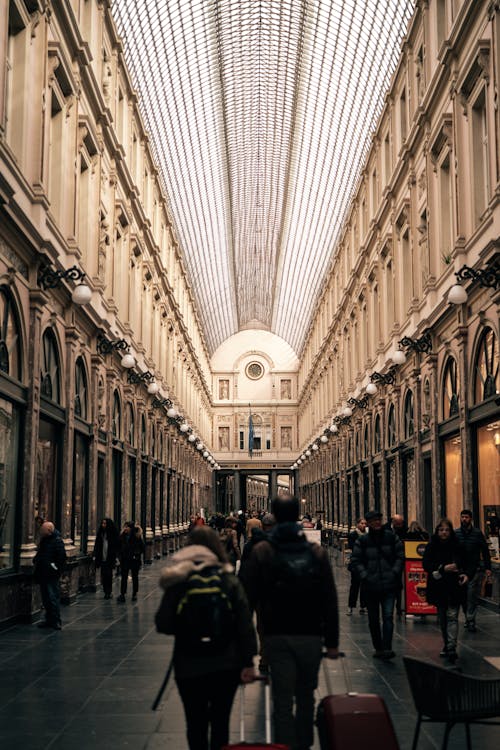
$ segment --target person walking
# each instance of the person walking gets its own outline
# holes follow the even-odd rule
[[[33,560],[34,568],[34,580],[39,584],[43,606],[45,611],[45,619],[38,624],[38,628],[52,628],[56,630],[61,630],[60,604],[60,595],[59,582],[66,560],[66,553],[61,535],[52,522],[43,520],[39,530],[40,539],[37,552]]]
[[[366,614],[366,605],[364,588],[360,591],[360,580],[356,570],[352,568],[351,560],[348,567],[351,577],[351,581],[348,598],[348,606],[346,614],[350,617],[357,605],[358,592],[360,592],[360,614]],[[352,552],[354,545],[358,538],[366,533],[367,521],[363,518],[358,518],[355,529],[349,533],[347,541],[348,547]]]
[[[93,553],[93,558],[95,561],[96,569],[100,569],[102,587],[104,594],[104,599],[111,599],[112,595],[113,573],[117,558],[120,550],[119,535],[118,531],[112,519],[108,518],[103,518],[97,532]]]
[[[426,546],[423,558],[423,566],[428,575],[426,597],[427,601],[437,607],[439,622],[443,638],[443,648],[439,655],[445,657],[453,664],[457,659],[458,613],[461,605],[466,601],[467,591],[467,576],[465,572],[466,556],[465,549],[453,529],[452,522],[446,518],[441,518],[430,541]]]
[[[117,599],[120,603],[124,603],[127,589],[129,571],[132,577],[132,601],[136,601],[139,588],[139,570],[141,566],[145,551],[145,546],[141,527],[128,520],[125,524],[122,532],[120,536],[120,559],[121,579],[120,594]]]
[[[289,746],[294,750],[308,750],[313,744],[314,692],[317,686],[323,641],[329,658],[338,658],[339,633],[337,595],[332,571],[326,550],[319,545],[309,543],[299,522],[299,500],[295,497],[285,496],[274,499],[271,509],[277,523],[266,539],[255,545],[240,574],[252,610],[258,609],[262,632],[264,652],[270,669],[273,698],[275,741]]]
[[[465,628],[471,633],[477,632],[476,621],[479,595],[485,574],[489,582],[492,578],[491,559],[485,536],[480,529],[473,526],[472,519],[472,511],[468,509],[462,509],[460,516],[460,527],[455,532],[459,541],[464,545],[465,555],[465,567],[468,577],[467,596],[463,606],[466,619]]]
[[[255,677],[253,658],[257,651],[257,641],[245,593],[237,577],[232,574],[232,569],[217,533],[207,526],[195,528],[189,536],[185,547],[174,554],[161,573],[160,584],[166,592],[156,622],[159,631],[176,635],[173,659],[175,678],[184,708],[189,750],[219,750],[228,743],[230,713],[238,683],[252,682]],[[223,640],[213,640],[205,652],[188,638],[193,619],[199,621],[203,618],[196,613],[203,613],[203,603],[197,604],[196,598],[202,599],[205,579],[210,582],[210,611],[218,613],[215,621],[219,624],[224,621],[224,605],[228,601],[231,615]],[[184,611],[182,623],[177,622],[180,610]],[[196,577],[196,585],[189,586],[191,576]],[[192,619],[186,609],[190,600]]]
[[[390,529],[382,527],[382,513],[373,509],[365,515],[368,526],[368,533],[359,537],[354,546],[351,558],[352,569],[358,574],[367,605],[370,634],[375,651],[373,657],[386,660],[394,658],[395,653],[392,649],[392,642],[394,625],[393,618],[395,599],[400,586],[404,562],[404,551],[402,542]],[[380,623],[380,609],[382,613],[382,630]]]
[[[238,544],[236,527],[237,523],[237,519],[232,516],[227,516],[224,527],[220,533],[220,537],[223,548],[228,557],[229,561],[233,566],[233,572],[236,567],[237,560],[241,560],[241,551]]]

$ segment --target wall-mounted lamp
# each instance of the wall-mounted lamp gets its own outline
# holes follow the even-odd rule
[[[137,373],[130,370],[127,375],[127,382],[130,384],[138,384],[147,382],[148,384],[154,382],[154,376],[151,372],[147,371],[143,373]],[[156,393],[159,389],[158,385],[156,390],[152,392]]]
[[[378,391],[378,389],[375,383],[370,383],[366,386],[365,391],[369,396],[375,396]]]
[[[496,289],[500,288],[500,264],[498,261],[490,267],[482,270],[477,270],[469,266],[465,265],[455,274],[457,281],[450,289],[448,295],[448,301],[453,304],[457,305],[466,303],[468,299],[467,293],[461,283],[471,279],[476,282],[482,287]]]
[[[374,372],[370,377],[372,383],[380,382],[383,385],[393,385],[395,382],[395,377],[397,369],[396,366],[392,366],[385,375],[378,372]]]
[[[134,357],[130,353],[130,346],[124,339],[108,340],[105,336],[99,335],[97,339],[97,352],[102,355],[106,355],[114,351],[121,351],[125,352],[121,360],[122,367],[129,369],[135,366],[136,362]]]
[[[318,451],[319,449],[319,447],[317,443],[313,443],[312,448],[313,451]]]
[[[78,269],[76,265],[64,271],[54,271],[49,266],[45,266],[40,269],[38,276],[38,283],[44,290],[49,289],[57,288],[60,284],[62,280],[71,280],[80,282],[75,288],[71,294],[73,303],[80,305],[86,304],[91,301],[92,292],[89,286],[83,282],[86,274]]]
[[[321,443],[326,444],[328,441],[328,436],[324,434],[320,437],[320,439]]]
[[[430,333],[426,331],[422,337],[415,339],[405,336],[399,341],[399,345],[407,349],[407,351],[412,351],[425,353],[429,353],[432,349],[432,341]]]
[[[406,356],[405,352],[400,349],[398,349],[393,352],[392,356],[392,360],[395,366],[396,365],[401,365],[405,364],[406,360]]]

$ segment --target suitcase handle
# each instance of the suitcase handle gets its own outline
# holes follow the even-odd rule
[[[265,690],[265,740],[266,744],[271,744],[271,721],[270,716],[271,712],[270,707],[270,679],[266,676],[260,675],[255,677],[255,681],[263,682]],[[240,684],[240,741],[241,743],[245,742],[245,719],[244,704],[245,684]]]
[[[349,673],[346,666],[346,654],[343,652],[339,652],[337,659],[341,659],[343,673],[346,685],[346,692],[349,694],[356,695],[352,691],[352,685]],[[322,655],[323,657],[322,666],[328,695],[332,695],[334,693],[326,663],[327,659],[336,660],[336,659],[328,656],[325,650]]]

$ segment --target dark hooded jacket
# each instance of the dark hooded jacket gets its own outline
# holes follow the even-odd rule
[[[459,575],[465,572],[466,559],[464,547],[453,532],[450,537],[443,542],[435,533],[426,547],[423,558],[423,566],[428,575],[426,598],[429,603],[441,607],[452,605],[456,606],[462,604],[466,597],[467,585],[459,585]],[[455,562],[459,572],[449,572],[444,570],[444,566]]]
[[[397,590],[401,585],[401,576],[404,565],[404,548],[402,543],[396,535],[389,529],[383,528],[378,532],[371,529],[365,534],[359,537],[355,542],[350,561],[350,570],[356,572],[367,591],[377,593],[386,593]]]
[[[278,523],[268,535],[268,539],[257,543],[240,571],[240,579],[245,587],[251,609],[258,608],[262,631],[266,635],[320,635],[324,637],[326,648],[338,648],[339,633],[337,595],[334,579],[327,553],[320,545],[308,543],[300,524],[291,522]],[[310,554],[312,559],[311,572],[300,595],[296,592],[280,598],[279,560],[282,549],[289,555]]]
[[[143,539],[141,526],[135,525],[132,529],[128,529],[120,534],[119,543],[120,541],[120,550],[119,554],[121,563],[130,563],[138,565],[140,568],[141,563],[141,559],[144,555],[145,549],[145,545]]]
[[[66,553],[63,541],[60,532],[56,529],[53,533],[47,536],[41,537],[36,555],[34,559],[34,576],[36,581],[40,582],[52,579],[59,578],[63,570],[66,560]]]

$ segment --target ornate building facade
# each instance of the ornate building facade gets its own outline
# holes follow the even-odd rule
[[[238,509],[244,496],[251,507],[264,505],[270,491],[299,490],[306,509],[321,512],[332,525],[347,526],[374,504],[388,516],[398,511],[430,528],[443,513],[457,521],[461,506],[472,506],[476,521],[487,534],[500,510],[499,238],[500,234],[499,142],[500,8],[495,0],[419,0],[342,231],[303,351],[297,353],[267,330],[242,330],[210,356],[158,169],[107,0],[9,0],[0,7],[0,624],[33,616],[41,607],[31,573],[37,538],[37,518],[51,518],[62,533],[70,560],[63,582],[66,599],[95,584],[91,553],[100,518],[135,519],[145,528],[148,562],[170,551],[195,510]],[[475,272],[461,284],[467,295],[458,305],[448,302],[448,293],[464,265]],[[82,272],[90,301],[82,302]],[[250,414],[253,440],[249,456]]]

